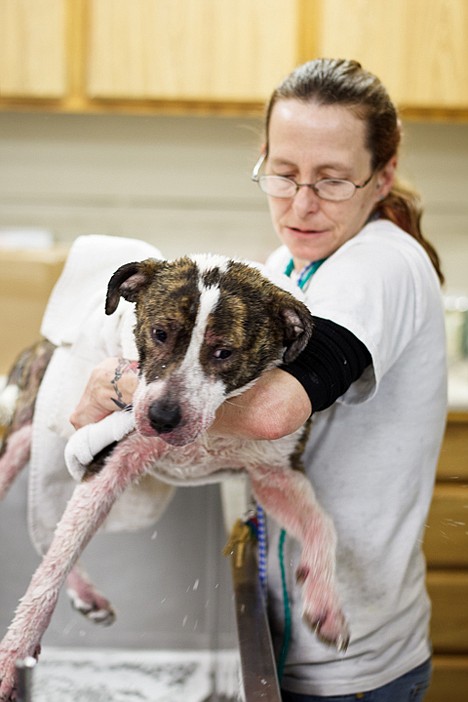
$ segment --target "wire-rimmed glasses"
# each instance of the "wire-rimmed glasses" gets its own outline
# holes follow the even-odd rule
[[[361,189],[368,185],[374,175],[373,171],[365,182],[361,184],[356,184],[348,179],[330,178],[318,179],[315,183],[298,183],[290,177],[274,175],[260,175],[260,170],[266,158],[264,154],[262,154],[255,165],[252,172],[251,179],[258,184],[261,190],[266,194],[273,197],[284,198],[292,198],[296,195],[300,188],[305,187],[312,189],[317,196],[323,200],[336,201],[344,201],[352,198],[357,189]]]

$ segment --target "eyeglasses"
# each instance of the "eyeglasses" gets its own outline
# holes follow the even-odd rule
[[[312,189],[317,196],[323,200],[336,201],[344,201],[352,198],[357,189],[361,189],[368,185],[372,178],[374,173],[361,185],[356,184],[351,181],[345,179],[329,178],[320,179],[314,183],[298,183],[291,178],[283,176],[269,175],[259,175],[259,172],[265,160],[266,156],[262,154],[253,169],[251,179],[258,184],[261,190],[269,196],[280,198],[294,198],[301,187],[306,187]]]

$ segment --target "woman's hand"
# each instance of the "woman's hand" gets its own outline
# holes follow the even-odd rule
[[[138,362],[122,358],[111,357],[103,361],[93,369],[84,392],[76,408],[70,417],[70,421],[74,428],[78,429],[87,424],[96,422],[120,408],[132,403],[134,393],[138,383]]]

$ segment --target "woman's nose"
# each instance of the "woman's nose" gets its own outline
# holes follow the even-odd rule
[[[316,212],[320,206],[320,199],[313,189],[313,188],[306,185],[301,185],[294,196],[292,206],[297,214],[302,217],[310,212]]]

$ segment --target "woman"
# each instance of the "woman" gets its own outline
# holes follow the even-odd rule
[[[212,431],[256,438],[276,438],[297,429],[313,412],[313,427],[305,455],[306,468],[319,500],[334,520],[338,536],[337,570],[344,607],[350,623],[351,641],[346,654],[334,652],[307,629],[301,619],[300,585],[293,581],[299,548],[288,539],[280,557],[275,556],[281,535],[275,524],[269,524],[269,610],[274,643],[280,657],[284,702],[363,699],[378,702],[422,700],[430,680],[429,602],[425,587],[425,567],[421,544],[445,422],[446,398],[444,322],[440,288],[443,278],[436,252],[420,233],[417,197],[397,183],[396,171],[400,129],[396,111],[381,83],[354,61],[316,60],[298,68],[274,91],[266,113],[265,144],[252,176],[267,196],[273,224],[282,246],[269,257],[268,265],[296,279],[315,318],[315,333],[309,347],[292,366],[273,370],[234,404],[223,405]],[[116,359],[110,359],[94,372],[87,391],[71,421],[77,427],[113,411]],[[136,383],[135,374],[118,369],[120,401],[129,401]]]

